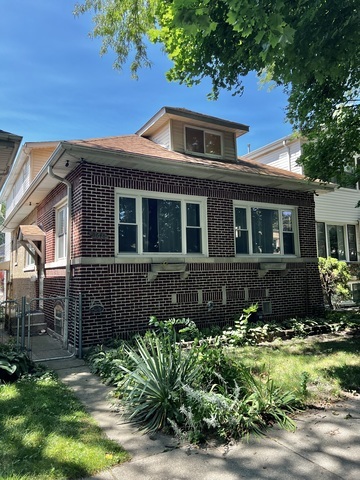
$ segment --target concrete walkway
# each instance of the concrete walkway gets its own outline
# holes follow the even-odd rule
[[[297,430],[294,434],[275,428],[270,429],[266,437],[260,440],[253,440],[249,443],[240,443],[229,446],[213,446],[205,450],[187,446],[177,447],[176,441],[171,437],[159,434],[151,436],[141,434],[132,426],[124,421],[120,414],[111,406],[111,388],[102,384],[98,377],[92,375],[84,362],[73,357],[63,359],[41,361],[57,372],[63,382],[74,390],[76,395],[104,430],[108,437],[119,442],[132,455],[132,461],[91,477],[92,480],[231,480],[239,479],[310,480],[356,480],[360,479],[360,396],[352,396],[324,410],[310,410],[296,416]],[[34,360],[66,356],[67,352],[61,349],[57,341],[48,336],[32,338],[32,352]]]

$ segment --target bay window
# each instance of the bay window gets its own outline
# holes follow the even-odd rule
[[[176,195],[134,191],[130,190],[117,191],[117,254],[205,254],[205,242],[206,200],[201,197],[180,196]]]
[[[235,228],[235,246],[236,254],[296,255],[297,251],[297,230],[296,211],[293,207],[291,208],[260,204],[256,205],[247,205],[235,204],[234,214]]]

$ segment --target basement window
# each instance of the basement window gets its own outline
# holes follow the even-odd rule
[[[62,306],[60,305],[56,305],[54,309],[54,332],[61,336],[63,336],[64,328],[64,310]]]

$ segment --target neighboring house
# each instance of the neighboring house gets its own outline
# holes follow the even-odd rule
[[[317,248],[318,256],[325,257],[330,256],[347,262],[350,266],[353,276],[350,286],[352,290],[354,300],[358,303],[360,302],[360,282],[357,276],[360,272],[360,233],[359,229],[360,219],[360,208],[355,207],[360,199],[359,183],[354,183],[351,188],[338,188],[327,195],[315,196],[315,212],[317,236]],[[257,161],[267,165],[298,173],[303,174],[303,167],[297,164],[304,140],[290,135],[246,154],[243,158]]]
[[[1,190],[16,156],[23,137],[1,130],[0,131],[0,190]],[[4,271],[8,270],[9,264],[4,262],[6,256],[9,256],[9,252],[5,253],[5,241],[4,234],[0,234],[0,298],[2,298],[2,294],[4,287]]]
[[[237,157],[236,138],[248,132],[248,126],[178,108],[164,107],[134,135],[59,142],[29,143],[24,145],[1,192],[1,199],[8,204],[4,228],[11,238],[12,252],[9,260],[11,280],[7,294],[9,299],[18,299],[23,295],[44,310],[48,329],[61,337],[66,345],[86,347],[114,336],[125,336],[132,332],[146,329],[151,314],[161,319],[189,317],[202,326],[229,324],[251,303],[258,303],[263,319],[310,315],[323,309],[323,301],[317,266],[315,227],[314,191],[325,194],[330,188],[306,181],[300,174],[288,172]]]

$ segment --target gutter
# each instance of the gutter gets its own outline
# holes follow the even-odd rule
[[[58,176],[53,172],[51,164],[49,165],[47,171],[49,176],[57,180],[66,185],[67,189],[67,227],[66,264],[65,287],[65,312],[64,333],[64,337],[63,342],[66,349],[68,348],[68,336],[69,314],[70,281],[71,269],[71,236],[72,220],[71,216],[72,212],[71,210],[72,196],[72,186],[70,182],[64,178]]]
[[[196,158],[197,163],[191,163],[191,160],[185,161],[141,154],[99,147],[80,145],[69,142],[62,142],[63,150],[75,156],[84,156],[89,164],[105,165],[96,161],[91,160],[91,156],[99,159],[98,153],[104,161],[108,157],[120,157],[137,160],[136,164],[118,165],[127,168],[133,168],[145,171],[157,172],[163,173],[162,166],[170,166],[174,167],[174,171],[169,173],[188,177],[203,178],[207,178],[207,175],[196,175],[195,171],[213,173],[218,174],[220,178],[216,178],[213,180],[224,181],[240,184],[279,188],[286,190],[296,190],[310,192],[334,191],[334,187],[310,181],[305,178],[294,178],[286,176],[286,170],[283,171],[283,175],[274,175],[264,172],[243,172],[236,170],[219,168],[215,160],[204,158],[201,164],[202,157]],[[275,185],[269,185],[266,179],[270,179],[274,181]],[[287,184],[296,188],[286,188],[286,184]],[[231,165],[235,166],[239,164],[235,162]],[[205,162],[214,162],[210,165]],[[253,181],[246,181],[247,178]],[[239,181],[235,181],[237,176]],[[179,173],[178,169],[183,170]],[[295,175],[291,172],[287,172],[293,175]]]

